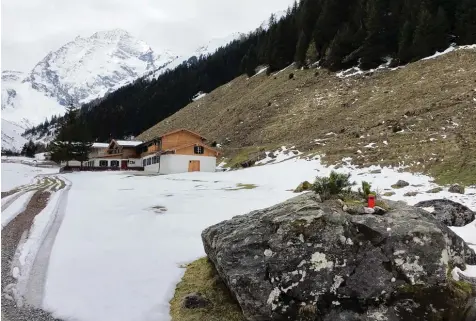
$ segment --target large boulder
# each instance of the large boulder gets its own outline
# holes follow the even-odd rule
[[[448,226],[464,226],[474,221],[476,213],[465,206],[459,203],[446,199],[437,199],[433,200],[429,200],[420,202],[414,205],[415,207],[423,208],[432,214],[436,218],[443,223]]]
[[[391,209],[384,215],[352,215],[343,211],[339,201],[328,201],[321,203],[319,197],[312,193],[306,193],[278,205],[237,217],[207,228],[202,234],[205,251],[215,266],[219,274],[239,303],[247,320],[318,320],[322,321],[433,320],[464,320],[464,312],[471,301],[471,289],[453,280],[449,271],[453,266],[465,269],[465,263],[476,264],[476,255],[462,239],[424,210],[398,202],[389,202]]]

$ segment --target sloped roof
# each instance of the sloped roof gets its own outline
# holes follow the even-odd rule
[[[109,143],[93,143],[92,146],[92,148],[107,148],[109,145]]]
[[[207,139],[201,135],[197,133],[187,129],[181,128],[182,129],[177,129],[172,131],[166,132],[160,135],[159,137],[169,136],[170,135],[181,131],[185,131],[191,133],[191,134],[201,138],[203,139]]]
[[[119,146],[130,147],[134,147],[142,144],[144,142],[140,141],[132,141],[118,140],[114,140]],[[108,146],[110,145],[109,143]]]
[[[157,138],[161,138],[167,136],[168,136],[181,131],[185,131],[204,140],[208,140],[205,137],[195,132],[184,128],[179,128],[181,129],[177,129],[170,131],[163,131],[153,135],[148,134],[146,142],[149,142]],[[138,136],[144,135],[145,132],[140,135]]]

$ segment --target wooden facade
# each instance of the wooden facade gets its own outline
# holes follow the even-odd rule
[[[184,129],[180,129],[167,133],[162,136],[144,144],[141,149],[140,157],[144,157],[152,154],[161,153],[171,153],[185,155],[197,155],[195,146],[201,146],[203,149],[203,153],[197,153],[203,156],[218,156],[219,152],[204,144],[205,138],[198,134]]]
[[[200,143],[196,143],[198,144],[191,144],[183,146],[180,146],[174,149],[175,150],[175,154],[186,155],[193,155],[210,156],[214,157],[218,156],[218,152],[204,144]],[[197,147],[202,147],[202,149],[197,149]]]

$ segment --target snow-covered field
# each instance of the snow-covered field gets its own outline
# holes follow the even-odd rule
[[[77,173],[65,175],[72,183],[65,216],[52,250],[45,291],[44,308],[63,318],[73,318],[80,321],[98,321],[102,320],[131,321],[169,320],[169,301],[183,272],[181,265],[204,255],[200,234],[204,228],[231,217],[278,203],[296,195],[289,191],[297,186],[302,180],[312,180],[317,174],[326,175],[332,170],[321,165],[319,160],[292,159],[277,164],[260,166],[243,170],[215,173],[191,173],[163,176],[134,175],[130,173]],[[402,173],[384,168],[380,174],[371,174],[370,169],[354,170],[349,166],[339,171],[352,171],[354,181],[367,180],[382,191],[400,179],[406,180],[413,185],[396,191],[392,199],[404,199],[410,203],[425,199],[448,197],[476,209],[476,196],[451,194],[446,191],[436,194],[423,193],[413,197],[403,197],[404,193],[411,190],[425,191],[434,186],[429,177]],[[238,189],[240,184],[257,184],[255,189]],[[476,225],[465,227],[468,233],[476,233]],[[468,189],[468,193],[475,193],[475,189]]]
[[[276,159],[266,160],[274,163],[241,170],[212,173],[190,173],[162,176],[154,176],[143,173],[119,172],[74,173],[58,175],[71,182],[71,188],[67,195],[62,221],[51,249],[42,304],[43,308],[66,320],[85,321],[136,321],[169,320],[169,301],[183,272],[181,265],[205,255],[201,240],[201,233],[204,228],[237,215],[276,204],[297,195],[290,192],[303,180],[312,181],[316,175],[328,175],[332,169],[321,165],[318,158],[308,160],[301,158],[288,159],[279,153],[274,153]],[[352,179],[359,183],[363,180],[369,181],[380,192],[384,192],[399,179],[407,180],[411,185],[398,190],[390,199],[407,201],[411,205],[423,199],[446,198],[455,200],[476,210],[476,189],[468,187],[465,195],[449,193],[446,188],[441,193],[429,194],[424,192],[436,186],[429,177],[375,167],[360,170],[348,165],[337,171],[352,173]],[[470,242],[476,242],[476,221],[467,226],[453,229]],[[403,196],[408,191],[417,191],[421,193],[413,197]],[[35,223],[38,235],[46,235],[39,224]],[[476,275],[476,267],[472,267],[464,273]],[[255,184],[257,188],[245,189],[253,186],[239,184]],[[26,166],[17,164],[1,164],[11,166]],[[43,217],[42,221],[48,222],[48,217]]]
[[[8,191],[17,187],[27,184],[31,183],[35,176],[42,174],[47,174],[58,173],[58,168],[47,168],[35,167],[22,164],[18,163],[11,163],[1,162],[1,191]]]

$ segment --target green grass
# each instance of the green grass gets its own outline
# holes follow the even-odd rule
[[[173,299],[170,302],[170,313],[173,321],[246,321],[238,304],[231,295],[225,285],[221,280],[211,262],[206,257],[197,260],[186,266],[186,270],[181,282],[177,285]],[[186,309],[182,308],[182,301],[185,296],[193,292],[198,292],[203,294],[211,303],[209,307],[198,309]]]
[[[441,185],[448,185],[452,184],[457,183],[467,186],[471,185],[476,184],[476,160],[473,160],[467,163],[452,159],[445,159],[444,163],[434,167],[430,170],[430,174],[435,178],[435,182]]]
[[[229,191],[233,191],[246,189],[247,190],[253,189],[258,187],[258,185],[254,184],[248,184],[238,183],[236,186],[236,188],[227,188],[224,190]]]

